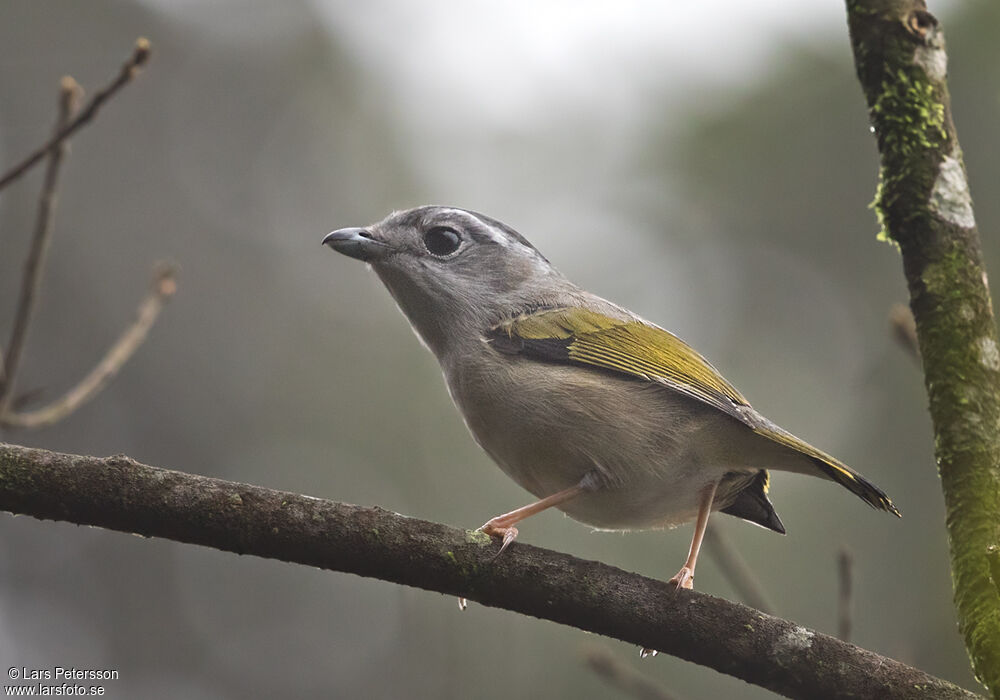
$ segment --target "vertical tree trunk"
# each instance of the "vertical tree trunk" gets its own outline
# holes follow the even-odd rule
[[[865,94],[881,157],[879,184],[874,204],[884,238],[895,243],[901,251],[914,314],[935,436],[936,456],[944,494],[958,619],[977,677],[1000,698],[1000,581],[990,575],[1000,539],[1000,352],[987,279],[960,148],[952,118],[946,81],[947,61],[942,30],[921,0],[847,0],[849,27],[858,76]]]

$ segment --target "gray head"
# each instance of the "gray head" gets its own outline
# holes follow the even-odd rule
[[[367,227],[340,229],[327,235],[322,242],[342,254],[368,262],[378,275],[419,334],[437,355],[445,354],[453,342],[480,337],[484,330],[500,321],[530,309],[554,303],[574,288],[529,241],[507,225],[481,214],[457,208],[438,206],[425,206],[391,214],[379,223]]]

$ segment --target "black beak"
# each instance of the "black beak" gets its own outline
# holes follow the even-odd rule
[[[373,238],[371,233],[363,228],[354,227],[336,230],[326,235],[321,244],[330,246],[333,250],[353,258],[368,262],[379,259],[386,256],[390,250],[389,246],[384,243]]]

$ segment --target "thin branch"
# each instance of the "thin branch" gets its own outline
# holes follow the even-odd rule
[[[59,176],[63,160],[68,151],[68,140],[63,139],[49,153],[48,164],[39,201],[36,222],[33,236],[25,263],[21,287],[10,337],[0,376],[0,416],[5,412],[14,391],[20,361],[41,281],[46,255],[51,238]],[[57,118],[54,133],[59,134],[73,117],[77,110],[82,90],[72,77],[64,76],[60,83]]]
[[[609,685],[638,700],[680,700],[677,696],[667,692],[657,683],[621,661],[607,649],[593,644],[583,651],[584,661],[589,668]]]
[[[888,658],[747,607],[603,565],[516,542],[496,560],[497,544],[487,535],[395,514],[377,507],[361,507],[142,465],[124,456],[98,458],[64,454],[0,443],[0,509],[43,519],[56,519],[368,576],[456,596],[569,625],[692,661],[794,698],[966,699],[978,697],[952,684]]]
[[[866,98],[880,157],[879,183],[874,202],[883,237],[899,245],[919,344],[934,433],[937,468],[944,496],[958,622],[977,677],[1000,699],[1000,598],[990,576],[989,547],[1000,545],[1000,490],[997,473],[1000,448],[1000,348],[986,270],[962,154],[952,116],[947,81],[947,60],[943,31],[922,0],[847,0],[847,15],[857,75]]]
[[[150,54],[150,42],[143,36],[136,40],[132,54],[122,67],[115,79],[108,85],[95,93],[91,99],[75,118],[60,129],[44,144],[0,177],[0,190],[23,175],[82,126],[92,120],[104,103],[135,78],[142,66],[148,61]]]
[[[710,523],[706,533],[707,551],[716,563],[722,573],[730,583],[744,602],[751,606],[772,615],[775,609],[762,585],[746,561],[725,535],[717,526]]]
[[[890,308],[889,315],[890,328],[896,341],[910,354],[912,358],[920,362],[920,352],[915,319],[911,310],[903,304],[896,303]]]
[[[839,592],[838,599],[838,637],[846,642],[850,641],[853,623],[853,553],[844,545],[839,551],[837,559],[838,567]]]
[[[147,294],[138,307],[136,318],[109,349],[99,363],[75,386],[62,396],[43,408],[25,412],[9,412],[0,416],[0,427],[15,428],[37,428],[53,424],[66,417],[102,390],[117,374],[129,359],[143,343],[165,304],[176,291],[176,267],[159,263],[154,269],[153,281]]]

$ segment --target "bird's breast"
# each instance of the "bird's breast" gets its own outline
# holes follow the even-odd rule
[[[693,401],[660,386],[570,365],[550,364],[497,353],[487,359],[472,353],[443,367],[451,395],[476,441],[515,482],[540,498],[575,485],[592,472],[601,486],[560,506],[569,516],[600,529],[636,529],[671,526],[692,519],[697,514],[699,494],[706,485],[720,478],[724,470],[707,463],[698,453],[698,436],[713,425],[718,417]]]

